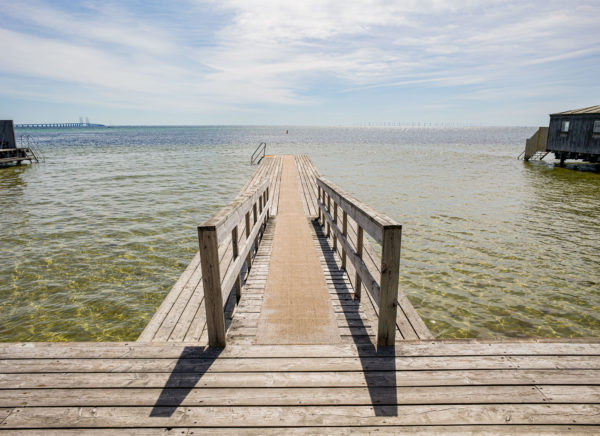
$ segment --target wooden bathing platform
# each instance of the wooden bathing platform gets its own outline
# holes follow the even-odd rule
[[[435,340],[398,284],[401,225],[370,208],[321,176],[307,156],[265,156],[236,199],[198,228],[200,249],[135,343],[0,343],[0,429],[13,434],[182,434],[379,434],[421,433],[426,434],[600,433],[600,339]]]

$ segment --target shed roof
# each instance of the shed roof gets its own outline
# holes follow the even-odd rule
[[[566,111],[552,114],[550,115],[577,115],[596,114],[600,114],[600,105],[595,105],[597,106],[593,106],[585,108]]]

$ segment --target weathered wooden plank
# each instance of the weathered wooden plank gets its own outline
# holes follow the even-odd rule
[[[597,435],[600,431],[600,426],[592,425],[513,425],[509,424],[495,425],[463,425],[441,426],[433,424],[426,426],[387,426],[331,427],[325,426],[250,428],[231,427],[219,428],[184,427],[140,428],[118,428],[119,435],[129,436],[182,435],[209,436],[229,435],[233,434],[242,436],[299,435],[313,435],[317,434],[347,436],[374,434],[385,436],[403,434],[418,436],[437,434],[452,435],[477,435],[481,436],[514,435],[524,435],[562,436],[566,433],[580,435],[586,434]],[[45,429],[41,430],[33,429],[22,430],[16,429],[11,430],[11,434],[20,435],[24,434],[34,436],[40,435],[45,436],[79,435],[94,436],[103,435],[112,432],[111,428],[100,428],[94,429],[88,428],[66,429]]]
[[[373,426],[406,425],[456,425],[480,424],[493,425],[510,424],[598,425],[600,405],[560,404],[467,405],[425,405],[379,406],[377,410],[381,416],[376,416],[373,406],[242,407],[238,406],[206,407],[191,406],[174,409],[167,407],[29,407],[16,409],[0,425],[2,429],[18,428],[111,427],[191,427],[201,425],[207,427],[258,427],[281,426],[282,422],[289,426]]]
[[[370,371],[366,373],[361,370],[352,371],[262,372],[205,373],[200,377],[195,373],[150,372],[82,373],[71,372],[61,373],[26,373],[0,374],[0,389],[101,388],[162,388],[166,386],[184,388],[198,387],[213,388],[229,388],[267,387],[275,388],[304,387],[364,387],[370,385],[384,387],[495,385],[545,385],[546,390],[549,385],[569,385],[574,392],[578,389],[572,386],[581,385],[600,386],[600,370],[565,370],[545,369],[539,370],[513,369],[480,370],[464,369],[463,370],[385,371]]]
[[[251,176],[247,181],[240,191],[240,193],[248,191],[250,187],[258,181],[264,179],[269,167],[273,165],[274,161],[273,157],[269,156],[264,158],[260,163],[254,172]]]
[[[200,343],[200,339],[202,335],[202,333],[206,328],[206,315],[205,300],[203,299],[189,328],[184,338],[184,342]],[[208,345],[206,342],[201,345]]]
[[[164,342],[168,340],[181,317],[183,311],[188,304],[190,300],[197,292],[203,295],[202,284],[202,269],[200,264],[188,282],[184,287],[175,300],[169,310],[165,315],[159,328],[152,339],[152,341]]]
[[[246,388],[241,392],[239,387],[227,388],[103,388],[89,389],[71,388],[23,390],[19,389],[0,390],[0,407],[43,407],[132,406],[154,406],[160,397],[160,406],[300,406],[333,406],[359,406],[395,404],[402,405],[426,404],[430,405],[445,404],[547,404],[555,403],[568,404],[594,404],[600,402],[600,386],[555,386],[497,385],[493,386],[479,385],[466,386],[368,387],[300,387],[275,389],[270,387]]]
[[[192,260],[188,265],[186,269],[179,278],[171,290],[161,304],[159,308],[155,313],[152,318],[138,338],[137,341],[143,342],[150,341],[158,330],[163,320],[181,291],[187,283],[191,276],[200,266],[199,252],[197,252]]]
[[[458,356],[450,358],[446,356],[402,357],[389,358],[362,357],[324,358],[306,358],[302,357],[286,358],[218,359],[203,358],[159,359],[148,358],[128,359],[42,359],[24,360],[20,359],[0,360],[0,373],[48,372],[164,372],[168,371],[185,372],[203,371],[218,372],[254,371],[334,371],[377,370],[392,367],[398,370],[484,369],[600,369],[600,359],[596,356]]]
[[[315,216],[317,211],[316,206],[316,197],[313,188],[314,182],[309,175],[307,170],[305,161],[304,159],[305,155],[295,156],[295,161],[302,191],[303,204],[305,208],[305,212],[307,216]]]
[[[524,339],[457,339],[425,341],[407,341],[397,344],[392,348],[383,349],[378,353],[383,356],[393,355],[402,356],[449,356],[543,356],[548,357],[565,355],[567,356],[600,357],[600,339],[573,338],[567,339]],[[20,359],[87,358],[92,359],[115,358],[147,358],[210,357],[215,355],[215,350],[194,344],[120,342],[23,342],[19,343],[0,343],[0,359],[4,359],[7,368],[11,359]],[[232,346],[218,352],[221,358],[243,358],[266,357],[288,358],[303,357],[350,357],[376,355],[372,349],[346,345],[287,345],[283,346],[265,345],[258,345],[250,347],[240,347]]]
[[[278,211],[279,198],[280,194],[281,176],[282,172],[283,160],[281,156],[277,156],[277,166],[273,178],[272,188],[273,196],[271,210],[271,215],[277,215]]]
[[[11,407],[7,408],[0,408],[0,425],[3,423],[4,419],[10,415],[10,414],[14,409]]]
[[[204,295],[202,286],[198,285],[192,296],[183,310],[180,319],[174,327],[171,334],[167,340],[171,342],[182,342],[192,327],[192,325],[197,318],[200,323],[202,319],[205,323],[206,317],[206,313],[204,305]]]
[[[294,156],[296,168],[296,172],[298,180],[298,184],[300,192],[300,195],[305,215],[310,216],[310,212],[307,199],[308,194],[306,188],[306,180],[304,176],[303,169],[298,155]]]

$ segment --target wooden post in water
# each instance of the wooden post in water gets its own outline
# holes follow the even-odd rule
[[[216,229],[213,225],[212,227],[198,227],[199,245],[202,273],[203,286],[205,298],[205,303],[207,326],[209,341],[209,345],[215,347],[225,347],[226,341],[225,325],[220,275],[219,257],[218,250],[218,241]]]
[[[377,340],[377,346],[387,346],[394,345],[395,341],[397,306],[400,254],[402,225],[396,225],[394,226],[384,226],[383,233],[381,269],[379,312],[379,318]]]
[[[359,258],[362,259],[363,245],[363,228],[357,224],[357,233],[356,252]],[[355,299],[361,300],[361,280],[359,274],[357,270],[355,277]]]

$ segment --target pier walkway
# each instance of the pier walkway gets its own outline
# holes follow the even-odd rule
[[[600,434],[600,339],[435,340],[398,284],[401,227],[390,218],[376,212],[321,176],[307,156],[266,156],[233,202],[198,227],[200,248],[135,343],[0,343],[0,430],[12,434],[171,434],[196,435],[243,434],[250,435],[291,434],[518,434]]]

